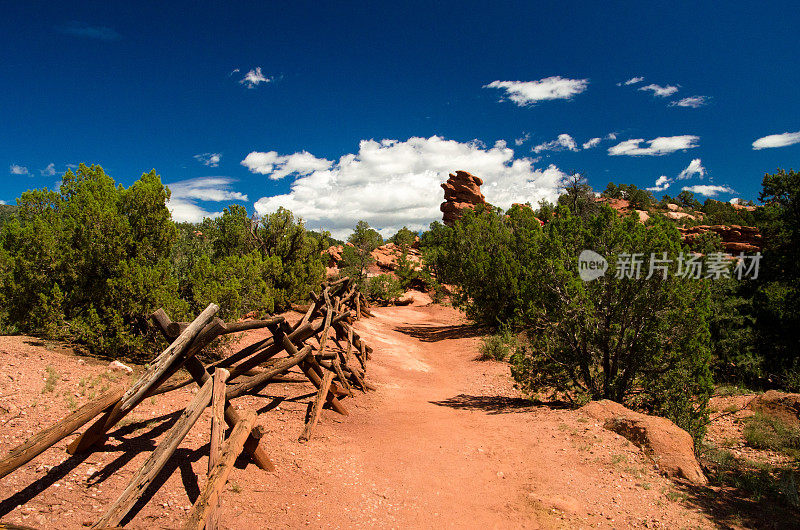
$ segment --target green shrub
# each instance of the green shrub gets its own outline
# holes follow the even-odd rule
[[[474,209],[465,210],[463,216],[451,228],[435,222],[422,238],[423,259],[430,275],[439,282],[457,286],[452,298],[454,305],[461,308],[476,322],[494,327],[504,324],[514,325],[523,323],[531,301],[530,295],[538,288],[535,268],[530,266],[538,260],[538,246],[541,235],[540,224],[529,207],[516,206],[509,210],[507,218],[500,210],[480,205]]]
[[[770,450],[782,452],[796,456],[800,456],[800,429],[789,426],[778,418],[757,412],[753,416],[743,419],[743,432],[747,445],[754,448]]]
[[[709,345],[709,282],[677,277],[673,269],[665,280],[658,273],[645,280],[647,268],[639,279],[617,278],[612,269],[604,277],[585,283],[578,275],[578,255],[584,250],[595,250],[613,264],[623,252],[654,253],[676,260],[682,250],[680,233],[666,219],[656,218],[645,226],[633,215],[622,219],[611,208],[578,208],[579,216],[563,203],[549,222],[542,228],[530,208],[515,206],[506,213],[480,206],[468,211],[450,228],[436,224],[422,237],[425,258],[439,280],[457,286],[453,301],[478,323],[527,330],[528,342],[511,356],[512,373],[520,388],[533,394],[552,390],[578,403],[591,399],[609,399],[669,418],[700,441],[707,419],[707,403],[713,389]],[[578,204],[585,191],[580,188],[575,196]]]
[[[760,502],[765,499],[774,499],[795,507],[799,506],[797,472],[796,466],[788,465],[775,466],[737,457],[728,451],[706,446],[701,450],[701,456],[704,461],[704,467],[709,469],[708,477],[713,485],[733,487],[746,492],[753,502]]]
[[[12,259],[4,291],[9,321],[23,332],[56,339],[71,338],[84,342],[92,352],[133,358],[153,347],[147,336],[147,314],[161,306],[182,317],[184,306],[175,291],[176,285],[169,261],[169,253],[175,234],[175,228],[165,204],[169,194],[154,171],[144,175],[127,189],[118,185],[98,166],[81,165],[75,173],[68,171],[64,176],[59,191],[35,190],[23,193],[19,200],[17,216],[3,227],[0,243]]]
[[[98,166],[80,165],[76,172],[67,171],[58,190],[39,189],[23,193],[14,212],[2,218],[0,236],[0,331],[23,332],[41,337],[77,341],[96,354],[138,360],[150,358],[162,344],[149,322],[149,315],[161,306],[176,320],[190,320],[211,302],[220,304],[220,318],[235,319],[251,309],[266,313],[286,309],[292,301],[306,298],[325,276],[320,251],[324,236],[314,237],[284,208],[258,219],[250,219],[242,206],[227,207],[221,217],[198,224],[174,224],[166,204],[171,194],[154,171],[143,175],[128,188],[119,185]]]
[[[339,266],[343,275],[351,278],[363,289],[367,283],[367,274],[369,266],[375,262],[375,260],[370,253],[384,242],[379,233],[370,227],[368,223],[362,220],[358,222],[353,232],[348,239],[348,245],[343,246],[342,258]]]
[[[404,291],[401,287],[398,279],[394,276],[390,274],[380,274],[367,279],[367,295],[370,300],[386,303],[390,303],[395,301],[401,297]]]
[[[517,345],[517,339],[510,330],[506,329],[498,333],[486,336],[482,340],[480,348],[480,360],[492,360],[503,361],[508,360],[514,351]]]

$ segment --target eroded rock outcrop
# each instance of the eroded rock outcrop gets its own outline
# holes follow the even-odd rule
[[[800,428],[800,394],[794,393],[786,393],[773,390],[770,390],[752,400],[747,406],[748,409],[761,413],[765,415],[777,418],[787,425],[796,428]]]
[[[759,232],[758,228],[738,225],[700,225],[688,228],[677,228],[681,233],[684,240],[690,244],[704,233],[713,232],[721,236],[723,249],[727,252],[733,254],[738,254],[739,252],[752,253],[760,251],[762,247],[762,237]]]
[[[440,185],[444,190],[444,195],[445,201],[440,205],[440,209],[443,213],[443,223],[450,226],[461,216],[463,210],[467,208],[473,208],[477,205],[486,203],[484,195],[480,192],[480,187],[483,183],[482,179],[465,171],[457,171],[453,174],[450,173],[448,181]]]
[[[696,484],[707,485],[707,479],[694,455],[692,438],[688,433],[666,418],[651,416],[633,411],[618,403],[608,400],[590,402],[579,410],[602,423],[604,427],[626,438],[645,452],[653,461],[661,473],[672,478],[682,478]]]
[[[393,243],[388,243],[377,248],[372,252],[372,256],[375,260],[375,264],[382,272],[391,272],[396,270],[400,259],[402,255],[402,247]],[[422,260],[420,251],[412,246],[407,249],[406,258],[415,270],[419,270],[422,265]]]
[[[402,254],[402,247],[393,243],[387,243],[372,251],[371,255],[376,262],[369,267],[369,272],[373,274],[396,271]],[[334,276],[338,273],[339,262],[341,261],[344,245],[334,245],[323,251],[322,250],[323,258],[327,257],[327,274],[329,277]],[[413,243],[408,247],[406,257],[409,262],[411,267],[419,271],[422,267],[422,257],[419,248],[419,237],[417,237]],[[345,245],[351,245],[349,242]]]
[[[735,255],[741,252],[750,253],[759,252],[762,248],[762,237],[757,227],[734,225],[699,225],[687,228],[678,227],[684,241],[691,245],[700,235],[709,232],[713,232],[721,236],[723,249],[727,254]],[[626,216],[633,212],[637,214],[641,222],[645,223],[656,212],[633,209],[628,201],[624,199],[614,199],[603,197],[597,197],[597,202],[608,205],[621,216]],[[690,220],[703,220],[703,213],[696,211],[688,212],[676,204],[668,203],[666,212],[658,212],[668,218],[677,221],[685,219]],[[740,207],[749,211],[756,207],[748,206]]]

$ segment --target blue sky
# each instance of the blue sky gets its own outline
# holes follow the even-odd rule
[[[800,65],[796,29],[800,23],[800,8],[793,2],[509,3],[429,2],[381,3],[313,2],[224,4],[103,2],[58,6],[39,1],[6,6],[0,24],[2,47],[0,105],[0,199],[11,204],[26,188],[53,187],[70,163],[97,163],[125,186],[153,167],[173,190],[172,212],[176,219],[199,219],[235,202],[264,213],[283,204],[314,226],[342,235],[361,217],[388,233],[405,224],[420,229],[437,217],[446,173],[463,168],[484,178],[486,199],[500,206],[555,197],[564,172],[579,170],[600,191],[610,180],[663,189],[674,197],[685,186],[725,199],[756,199],[764,172],[800,167]]]

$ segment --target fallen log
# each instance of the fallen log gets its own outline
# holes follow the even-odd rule
[[[312,432],[321,415],[322,409],[329,391],[334,375],[332,372],[327,372],[324,377],[318,390],[317,395],[313,403],[311,413],[309,419],[304,428],[299,438],[300,443],[310,440]]]
[[[91,528],[101,528],[111,526],[117,526],[142,495],[164,466],[211,400],[212,394],[213,381],[209,380],[199,391],[170,430],[165,438],[156,448],[147,459],[122,493],[99,520]]]
[[[135,382],[117,403],[113,409],[108,412],[68,446],[68,453],[74,454],[85,450],[102,438],[104,434],[137,405],[147,397],[149,391],[153,390],[171,376],[178,367],[184,353],[188,356],[196,353],[198,344],[202,342],[197,340],[201,332],[205,330],[205,339],[209,342],[215,338],[215,330],[216,326],[212,325],[209,330],[204,329],[219,309],[218,305],[212,303],[203,311],[181,335],[158,357],[158,361]]]
[[[231,400],[241,396],[270,382],[272,378],[280,374],[284,373],[291,368],[299,364],[311,353],[311,349],[310,345],[306,345],[303,349],[297,352],[294,356],[281,360],[269,369],[262,373],[251,377],[244,381],[228,388],[226,393],[227,399]]]
[[[220,459],[210,474],[207,482],[200,495],[195,502],[182,528],[194,530],[199,530],[203,528],[213,508],[217,505],[220,493],[224,487],[236,461],[255,422],[256,418],[255,412],[249,410],[242,412],[241,419],[235,426],[229,438],[225,443]]]
[[[224,442],[225,426],[224,414],[226,398],[226,389],[225,384],[230,372],[224,369],[217,369],[212,376],[212,394],[211,403],[212,413],[211,436],[209,447],[208,476],[210,477],[213,470],[221,458],[222,448]],[[215,530],[218,525],[218,515],[216,503],[211,508],[206,525],[206,530]]]
[[[260,469],[272,472],[277,470],[265,450],[259,442],[264,432],[260,429],[253,429],[245,445],[245,448],[252,458],[254,462]],[[200,386],[205,385],[211,378],[211,377],[201,362],[195,356],[185,359],[183,366],[189,373],[193,380]],[[228,424],[232,426],[236,424],[240,419],[238,411],[228,403],[225,409],[225,419]],[[161,328],[162,333],[165,333],[165,329]],[[165,320],[160,319],[159,324]],[[166,320],[170,320],[167,315]]]

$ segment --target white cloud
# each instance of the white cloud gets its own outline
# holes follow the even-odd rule
[[[274,151],[264,152],[254,152],[249,153],[241,163],[253,173],[268,175],[271,180],[279,180],[293,173],[301,176],[308,175],[315,171],[322,171],[327,169],[333,164],[329,160],[316,157],[305,151],[283,156]]]
[[[43,176],[52,176],[56,174],[55,166],[54,163],[50,163],[45,169],[40,170],[40,174]]]
[[[11,164],[9,168],[10,173],[16,175],[28,175],[29,171],[27,167],[18,165],[16,164]]]
[[[647,141],[648,147],[641,147],[640,144],[646,140],[642,139],[632,139],[624,141],[608,149],[609,155],[614,156],[622,155],[629,156],[657,156],[669,154],[679,150],[683,150],[697,147],[699,136],[689,135],[680,135],[682,136],[660,137]]]
[[[206,166],[211,167],[218,167],[222,155],[219,153],[201,153],[203,154],[194,155],[194,158]]]
[[[583,149],[590,149],[596,147],[601,142],[601,138],[597,137],[595,137],[582,144]]]
[[[720,193],[735,193],[735,191],[727,186],[709,185],[693,185],[695,186],[683,187],[682,190],[687,191],[710,197],[716,196]]]
[[[678,87],[670,85],[665,86],[661,86],[656,84],[651,84],[639,88],[638,90],[643,91],[652,91],[654,96],[662,97],[666,97],[672,95],[678,91]]]
[[[670,103],[670,106],[674,106],[696,108],[706,105],[708,98],[705,96],[694,96],[681,99],[678,101],[674,101]]]
[[[658,192],[664,191],[670,187],[674,180],[685,180],[697,176],[702,179],[706,174],[706,169],[702,166],[701,159],[697,158],[698,159],[693,159],[685,169],[681,171],[675,179],[662,175],[656,181],[653,187],[647,188],[647,191]]]
[[[255,204],[256,213],[263,215],[283,206],[305,220],[310,228],[330,230],[336,237],[345,237],[359,219],[363,219],[389,236],[404,225],[414,230],[424,229],[431,222],[442,217],[439,207],[444,198],[439,185],[447,180],[448,174],[457,170],[468,171],[484,179],[483,192],[490,203],[507,209],[514,202],[536,204],[540,199],[556,200],[566,175],[553,165],[543,169],[535,169],[531,158],[515,158],[513,150],[502,141],[489,148],[476,141],[464,143],[433,136],[429,138],[413,137],[405,141],[389,140],[362,140],[356,153],[345,154],[335,162],[315,158],[321,168],[299,174],[286,194],[261,198]],[[296,155],[313,158],[310,154],[303,152],[281,157],[264,153],[252,153],[242,163],[253,172],[273,176],[272,172],[285,172],[286,168],[275,164],[273,159],[289,159]]]
[[[624,82],[624,85],[628,86],[629,85],[636,84],[644,80],[644,77],[633,77]]]
[[[222,211],[212,212],[208,211],[199,206],[195,202],[179,199],[172,199],[167,203],[167,207],[171,213],[173,221],[178,222],[182,222],[197,223],[201,222],[206,218],[214,219],[222,215]]]
[[[773,148],[789,146],[800,142],[800,131],[791,133],[787,132],[780,134],[769,135],[758,139],[753,142],[752,146],[754,150],[758,150],[766,148]]]
[[[575,141],[569,134],[560,134],[557,139],[537,145],[531,150],[535,153],[539,153],[546,150],[559,151],[566,150],[575,151],[579,150]]]
[[[692,160],[688,166],[678,174],[677,179],[680,180],[685,180],[691,178],[695,175],[702,179],[706,174],[706,169],[702,165],[700,157]]]
[[[256,67],[255,69],[251,69],[239,82],[240,84],[244,84],[247,88],[252,89],[256,87],[261,83],[270,83],[273,79],[272,77],[266,78],[262,73],[261,67]]]
[[[176,182],[167,185],[170,189],[173,198],[188,199],[193,199],[218,202],[232,200],[248,201],[247,195],[242,193],[230,190],[230,186],[235,180],[228,177],[201,177]]]
[[[664,190],[668,189],[671,183],[671,179],[669,177],[662,175],[656,181],[653,187],[645,188],[649,191],[656,192],[666,191]]]
[[[200,222],[204,217],[213,218],[220,216],[222,212],[209,212],[198,205],[197,201],[219,202],[226,201],[248,201],[248,195],[231,190],[230,186],[235,180],[227,177],[202,177],[175,182],[167,185],[171,192],[171,197],[167,205],[172,214],[173,219],[177,222]]]
[[[525,132],[522,137],[518,138],[517,137],[514,141],[515,146],[519,147],[520,146],[524,143],[530,139],[530,133]]]
[[[494,81],[484,86],[484,88],[495,88],[504,90],[507,97],[519,106],[528,106],[544,100],[569,99],[585,91],[588,85],[588,79],[570,79],[554,76],[535,81]]]
[[[0,200],[0,205],[6,205],[7,203],[6,201],[2,200]]]
[[[607,135],[606,135],[605,139],[614,140],[618,139],[617,138],[617,134],[614,132],[612,132]]]

